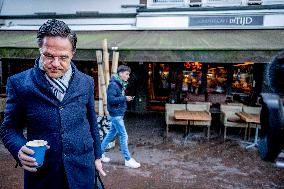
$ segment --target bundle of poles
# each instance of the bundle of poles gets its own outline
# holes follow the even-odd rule
[[[98,65],[98,74],[99,94],[99,116],[108,116],[109,114],[107,110],[107,88],[109,84],[110,79],[109,66],[109,54],[107,44],[107,39],[102,40],[102,52],[101,50],[97,50],[96,52],[96,56]],[[112,75],[117,73],[118,62],[119,58],[119,52],[115,51],[113,51],[113,55],[111,73]]]
[[[98,125],[100,129],[101,140],[103,138],[104,138],[110,128],[110,124],[109,113],[107,109],[107,90],[109,83],[110,79],[109,62],[109,55],[107,43],[107,39],[102,40],[102,50],[98,50],[97,49],[96,54],[98,69],[98,87],[99,91],[98,116]],[[111,71],[111,75],[116,74],[117,72],[118,63],[119,57],[119,52],[113,50],[112,66]],[[109,148],[114,146],[114,143],[109,146]]]

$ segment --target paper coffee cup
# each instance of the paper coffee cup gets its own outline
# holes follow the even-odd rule
[[[34,140],[32,141],[28,141],[26,144],[26,146],[30,149],[31,149],[35,152],[33,155],[29,155],[34,158],[35,158],[38,165],[37,167],[41,167],[43,164],[45,153],[46,149],[47,141],[41,140]]]

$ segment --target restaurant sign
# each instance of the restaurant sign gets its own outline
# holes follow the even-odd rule
[[[221,15],[223,16],[189,16],[189,26],[263,26],[263,16],[247,16],[243,15],[233,16]]]

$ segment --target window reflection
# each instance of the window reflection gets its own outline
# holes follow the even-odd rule
[[[184,63],[184,68],[185,68],[182,73],[183,73],[182,90],[183,91],[195,94],[199,94],[200,92],[201,83],[202,71],[201,73],[202,64],[198,62],[188,62]]]
[[[208,93],[225,93],[226,91],[227,72],[227,70],[222,66],[214,65],[210,65],[208,69],[207,78],[207,89]]]
[[[251,94],[253,87],[253,63],[246,63],[242,64],[237,64],[233,66],[234,68],[233,79],[232,86],[232,90],[233,94],[238,93],[243,93],[248,95]]]

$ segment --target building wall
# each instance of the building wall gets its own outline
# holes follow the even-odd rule
[[[168,8],[185,8],[191,6],[211,7],[221,7],[240,6],[250,6],[252,2],[252,0],[201,0],[197,1],[187,0],[147,0],[147,8],[151,9]],[[263,5],[269,5],[284,4],[284,0],[264,0],[260,1],[255,1],[255,3],[259,2]]]
[[[263,5],[273,5],[280,4],[284,4],[284,0],[263,0],[262,6]]]
[[[280,8],[274,7],[273,9],[263,8],[252,9],[228,8],[221,10],[217,8],[201,8],[191,10],[191,8],[170,10],[163,10],[164,5],[171,5],[182,8],[184,7],[178,5],[186,5],[188,7],[188,0],[107,0],[64,0],[58,1],[52,0],[48,1],[30,0],[2,0],[2,9],[0,15],[4,19],[0,19],[0,30],[37,30],[40,25],[48,18],[48,12],[54,18],[62,19],[74,30],[82,30],[86,31],[99,30],[171,30],[198,29],[259,29],[284,28],[284,11],[283,4]],[[203,0],[205,6],[213,6],[237,5],[239,1],[241,7],[248,0]],[[154,3],[156,8],[160,8],[160,12],[153,9],[149,9],[145,11],[139,9],[136,17],[136,9],[146,2],[148,7],[151,3]],[[240,19],[247,19],[248,23],[253,19],[258,19],[257,24],[244,24]],[[271,0],[275,3],[284,4],[284,0]],[[229,20],[235,20],[237,24],[231,24]],[[197,25],[192,25],[194,18]],[[220,20],[225,24],[216,23]],[[20,15],[29,15],[24,18]],[[202,22],[208,22],[208,24],[202,24]],[[269,3],[263,0],[263,3]],[[0,9],[1,9],[1,0],[0,1]]]
[[[143,5],[147,5],[147,0],[140,0],[140,4]]]
[[[4,0],[2,8],[0,15],[32,15],[36,13],[43,12],[45,13],[50,12],[54,12],[57,14],[74,14],[78,11],[90,11],[104,13],[135,13],[137,8],[122,8],[121,5],[139,5],[139,0],[59,0],[61,1],[55,0],[44,1],[42,0]]]

